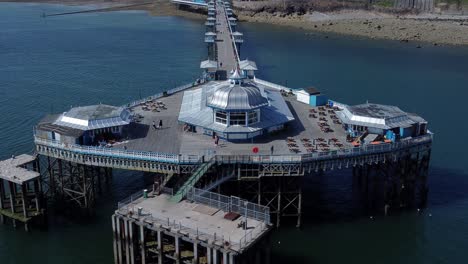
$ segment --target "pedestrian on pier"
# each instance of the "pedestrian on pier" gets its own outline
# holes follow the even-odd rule
[[[155,121],[153,119],[152,125],[155,130],[157,129]]]
[[[219,138],[216,134],[215,139],[215,146],[217,147],[219,143]]]
[[[163,124],[162,120],[159,120],[159,123],[158,128],[160,128],[161,129],[163,125]]]
[[[271,155],[273,155],[274,151],[274,146],[272,145],[270,149],[271,151]]]

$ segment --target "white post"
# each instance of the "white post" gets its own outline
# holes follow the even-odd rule
[[[176,234],[175,239],[175,256],[176,262],[177,264],[180,263],[180,251],[179,238]]]
[[[116,218],[115,214],[114,216],[113,214],[112,219],[113,236],[114,256],[114,262],[115,264],[119,264],[118,257],[117,239],[116,219]]]
[[[227,264],[228,263],[228,259],[227,252],[225,251],[223,251],[223,264]]]
[[[130,263],[133,264],[134,264],[134,248],[133,231],[133,221],[129,221],[128,226],[129,224],[129,234],[130,252]]]
[[[141,254],[142,264],[146,264],[146,256],[145,243],[144,230],[144,226],[142,223],[140,226],[140,232],[141,250]]]
[[[120,217],[116,217],[117,223],[117,240],[118,258],[118,263],[123,263],[122,258],[121,240],[120,229]]]
[[[217,249],[215,248],[213,248],[213,264],[218,264],[218,258]]]
[[[207,264],[212,264],[211,251],[211,247],[210,249],[209,245],[207,245]]]
[[[162,264],[163,252],[162,237],[162,233],[159,229],[157,232],[158,246],[158,264]]]
[[[194,244],[194,263],[197,264],[198,264],[198,241],[195,241]]]
[[[127,219],[125,219],[124,222],[124,235],[125,247],[126,263],[130,263],[129,244],[129,233],[128,224],[129,220]]]

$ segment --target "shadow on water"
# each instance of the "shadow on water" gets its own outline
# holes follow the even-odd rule
[[[47,226],[40,228],[44,230],[59,226],[63,228],[68,226],[72,227],[77,225],[86,226],[91,226],[99,224],[104,218],[106,222],[110,221],[110,217],[117,208],[117,203],[125,199],[151,185],[154,181],[155,174],[120,170],[114,170],[113,175],[109,182],[103,185],[102,192],[97,194],[95,205],[90,209],[84,209],[79,207],[77,203],[68,200],[66,196],[62,197],[50,202],[47,208],[48,214]]]
[[[378,215],[383,215],[383,210],[371,211],[366,210],[363,201],[353,184],[353,178],[351,169],[345,169],[330,172],[313,174],[315,173],[304,176],[303,185],[303,224],[308,225],[348,221],[366,218],[373,214]],[[467,174],[458,170],[453,170],[436,167],[431,167],[428,178],[429,194],[427,208],[454,204],[468,199],[468,193],[465,191],[468,189]],[[397,209],[393,214],[405,213],[416,210],[418,208],[410,208],[399,211]]]

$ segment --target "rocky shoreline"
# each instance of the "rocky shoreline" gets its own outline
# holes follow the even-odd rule
[[[335,33],[345,35],[350,35],[375,39],[385,39],[396,40],[407,43],[417,42],[416,47],[420,47],[427,43],[431,45],[468,45],[468,16],[443,16],[439,15],[389,12],[382,12],[375,10],[349,9],[343,10],[321,12],[317,11],[286,11],[276,8],[265,8],[265,6],[260,8],[249,6],[249,2],[245,2],[235,1],[236,13],[240,21],[267,23],[286,26],[290,26],[303,29],[307,32],[316,32]]]
[[[430,45],[468,45],[468,16],[442,16],[402,13],[381,12],[377,10],[347,9],[331,8],[335,11],[313,11],[299,8],[291,9],[287,7],[283,10],[269,6],[276,2],[272,1],[264,2],[254,2],[234,1],[234,7],[239,20],[246,22],[255,22],[294,27],[302,29],[308,33],[319,32],[358,36],[373,39],[387,39],[410,43],[414,42],[416,47],[424,46],[424,42]],[[199,8],[187,8],[179,9],[167,0],[158,0],[150,2],[146,0],[80,0],[76,1],[70,0],[11,0],[6,2],[23,2],[46,3],[73,5],[88,5],[113,7],[108,10],[144,10],[155,16],[181,16],[196,19],[204,19],[206,10]]]

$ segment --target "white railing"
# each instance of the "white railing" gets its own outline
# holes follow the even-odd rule
[[[244,248],[257,238],[260,234],[268,229],[270,225],[260,220],[254,227],[247,224],[250,230],[238,240],[233,240],[229,237],[215,233],[208,233],[200,231],[198,227],[194,226],[183,225],[179,219],[173,219],[164,215],[159,215],[149,211],[144,208],[140,208],[135,201],[142,199],[143,195],[143,189],[133,195],[118,203],[118,211],[120,214],[132,217],[138,217],[141,221],[148,222],[148,221],[159,224],[163,227],[179,233],[186,234],[192,238],[196,238],[200,240],[209,241],[222,246],[227,247],[232,250],[240,252]],[[269,219],[269,207],[268,210],[262,213],[268,214],[268,221]],[[224,211],[225,209],[221,207],[211,206],[217,208],[218,208]],[[261,206],[253,204],[260,207],[264,207],[266,206]],[[249,214],[248,217],[252,218]]]
[[[228,27],[231,41],[232,46],[233,44],[234,52],[234,56],[236,60],[237,65],[239,66],[240,61],[239,54],[237,49],[237,45],[236,45],[234,37],[232,34],[231,22],[229,21],[229,17],[227,14],[226,8],[223,4],[223,8],[225,15],[226,13],[225,18],[227,22]]]
[[[353,157],[370,154],[389,152],[432,142],[433,138],[432,132],[425,135],[398,142],[390,143],[383,143],[376,145],[365,145],[357,147],[305,154],[277,155],[214,155],[215,161],[221,164],[248,163],[298,163],[348,157]],[[84,146],[73,144],[65,144],[52,140],[40,138],[35,136],[34,142],[38,145],[43,145],[74,152],[78,154],[91,155],[137,160],[159,162],[178,164],[198,164],[202,160],[200,155],[184,155],[167,153],[136,151],[102,147]]]
[[[227,196],[212,192],[201,189],[191,188],[187,193],[187,199],[199,203],[204,204],[211,207],[217,208],[226,212],[234,212],[239,214],[243,216],[270,224],[270,211],[269,207],[260,205],[253,203],[249,202],[238,197],[232,196]]]
[[[240,239],[238,240],[233,240],[228,236],[227,238],[224,234],[210,233],[204,232],[194,225],[194,227],[182,224],[180,220],[153,213],[143,208],[138,216],[138,207],[136,211],[134,207],[129,207],[127,208],[122,208],[118,210],[120,214],[126,215],[131,214],[139,217],[143,222],[152,222],[158,224],[163,228],[169,229],[180,234],[185,234],[189,237],[204,241],[208,241],[215,244],[221,245],[235,251],[239,252],[252,241],[256,238],[255,234],[259,235],[260,234],[267,229],[267,226],[261,222]]]
[[[120,209],[134,202],[143,197],[144,190],[140,190],[129,197],[119,202],[118,203],[118,209]]]
[[[133,101],[122,106],[122,107],[129,108],[139,105],[140,105],[148,101],[161,98],[165,96],[165,92],[161,92],[151,96],[145,97],[145,98]],[[198,84],[195,82],[187,84],[168,90],[166,93],[167,95],[170,95],[178,92],[184,90],[191,88],[196,86]]]
[[[255,82],[262,85],[272,88],[276,90],[283,90],[288,91],[293,90],[293,94],[295,92],[294,89],[284,86],[270,82],[254,77],[254,82]]]
[[[432,132],[428,134],[410,139],[392,143],[383,143],[376,145],[362,145],[364,146],[329,151],[323,152],[319,152],[307,154],[303,154],[301,160],[303,162],[321,160],[333,158],[340,158],[358,156],[370,154],[390,152],[415,146],[432,142],[433,138]]]
[[[36,145],[42,145],[73,152],[77,154],[86,155],[92,155],[123,159],[128,159],[144,161],[171,163],[177,164],[194,163],[194,164],[199,163],[200,156],[196,155],[183,155],[167,153],[139,151],[134,151],[114,148],[85,146],[74,144],[67,144],[52,140],[41,138],[34,136],[34,141]]]

